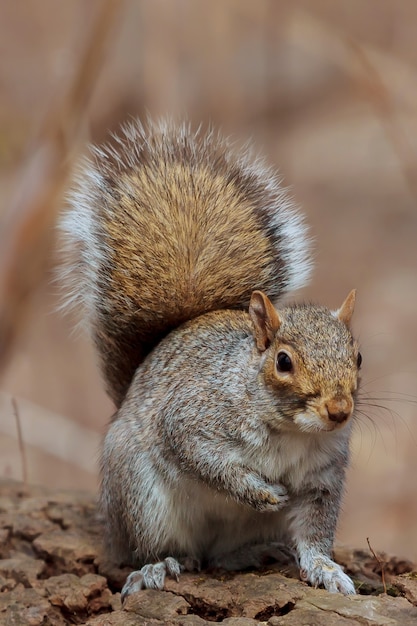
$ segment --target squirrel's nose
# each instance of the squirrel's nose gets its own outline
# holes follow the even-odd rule
[[[350,416],[352,411],[353,405],[352,401],[345,398],[334,398],[326,403],[326,407],[328,414],[328,418],[332,421],[340,424],[347,420]]]
[[[346,421],[350,414],[349,412],[340,411],[338,412],[333,413],[329,411],[328,412],[328,416],[331,421],[339,423],[344,423],[342,422]]]

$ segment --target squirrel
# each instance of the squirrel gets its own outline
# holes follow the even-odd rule
[[[69,207],[59,223],[65,239],[66,258],[62,272],[68,287],[68,305],[83,307],[85,322],[98,352],[108,392],[118,408],[105,435],[101,460],[100,507],[105,520],[107,550],[111,558],[134,567],[122,590],[122,598],[143,588],[163,589],[167,575],[177,578],[182,570],[213,566],[232,570],[261,565],[265,558],[287,548],[293,551],[303,580],[332,592],[355,594],[353,582],[332,559],[332,548],[349,455],[349,446],[362,357],[350,329],[355,300],[354,289],[336,311],[310,304],[281,305],[283,296],[304,285],[311,272],[310,240],[304,221],[275,172],[247,147],[242,148],[210,129],[193,131],[190,124],[165,121],[131,122],[109,143],[92,149],[93,157],[86,159],[69,194]]]

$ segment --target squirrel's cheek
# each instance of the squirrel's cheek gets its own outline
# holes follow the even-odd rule
[[[266,355],[264,359],[262,370],[262,374],[265,385],[275,387],[278,383],[274,364],[273,359],[270,355]]]

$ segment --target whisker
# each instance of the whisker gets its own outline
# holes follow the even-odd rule
[[[378,426],[374,419],[367,412],[360,408],[357,408],[356,411],[362,418],[365,418],[365,421],[360,422],[369,429],[369,431],[372,436],[372,447],[369,455],[368,462],[369,462],[371,456],[375,449],[378,440],[378,436],[380,437],[386,454],[388,453],[387,446],[381,431]]]
[[[367,420],[363,423],[372,424],[376,435],[380,434],[384,449],[387,454],[387,447],[381,429],[377,427],[378,423],[376,420],[382,418],[384,426],[388,427],[394,436],[396,456],[398,455],[398,433],[397,424],[404,426],[413,444],[417,446],[417,441],[415,435],[409,425],[409,421],[405,418],[395,409],[393,405],[398,404],[417,408],[417,397],[411,394],[407,394],[388,391],[378,392],[374,390],[366,391],[366,386],[374,381],[369,381],[364,385],[362,385],[358,393],[355,410],[356,414]],[[369,413],[373,411],[377,414],[374,416]],[[385,418],[390,418],[388,423]],[[375,446],[375,439],[372,446]]]

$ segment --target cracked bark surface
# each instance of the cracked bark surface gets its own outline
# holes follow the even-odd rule
[[[57,492],[10,481],[0,481],[0,625],[60,626],[66,624],[86,624],[90,626],[154,625],[202,626],[218,622],[226,625],[311,626],[405,626],[417,624],[417,567],[407,560],[379,555],[380,563],[367,551],[344,548],[335,549],[335,557],[354,579],[358,592],[356,597],[346,597],[310,587],[298,579],[296,568],[290,564],[284,571],[273,564],[260,571],[229,573],[218,571],[183,574],[179,581],[167,580],[165,591],[144,590],[128,597],[122,608],[120,600],[120,589],[130,569],[116,567],[106,562],[101,552],[102,529],[93,496],[76,492]],[[388,594],[384,593],[381,575],[383,561]]]

